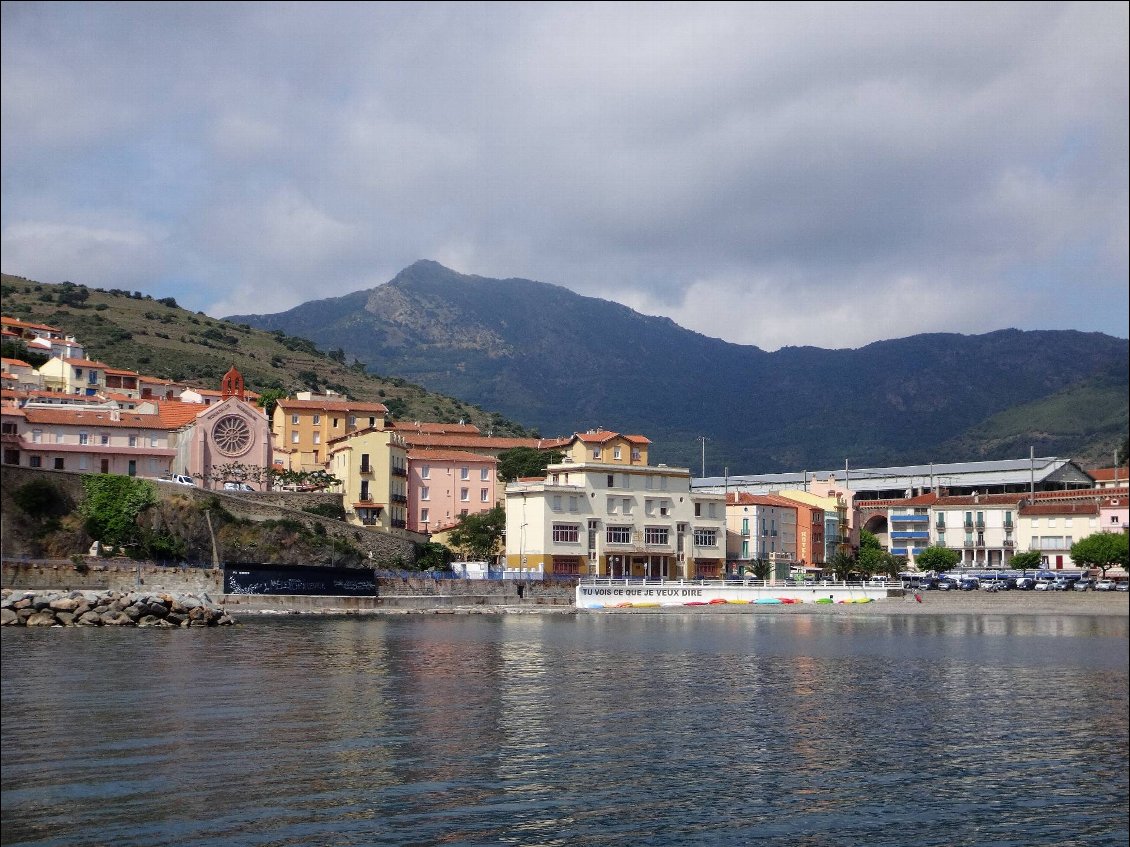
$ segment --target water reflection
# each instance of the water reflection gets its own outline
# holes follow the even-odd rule
[[[1122,717],[1128,708],[1126,619],[1001,616],[583,615],[252,621],[232,630],[171,632],[5,631],[3,635],[3,844],[151,844],[179,840],[205,845],[517,843],[522,844],[650,844],[775,842],[785,844],[1122,844],[1126,841],[1127,733],[1124,719],[1094,727],[1097,716]]]

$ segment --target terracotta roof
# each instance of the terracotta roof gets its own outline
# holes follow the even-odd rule
[[[498,463],[496,458],[482,454],[456,450],[426,449],[413,449],[408,452],[408,459],[415,461],[465,461],[481,463]]]
[[[18,359],[10,358],[0,358],[0,362],[5,366],[13,366],[32,367],[28,363]]]
[[[47,330],[55,332],[62,332],[59,328],[51,326],[24,321],[9,317],[0,317],[0,323],[6,326],[16,326],[31,329],[36,329]]]
[[[83,359],[66,357],[62,360],[68,364],[81,367],[86,367],[102,369],[104,370],[110,367],[104,363]]]
[[[603,443],[619,436],[616,432],[601,430],[600,431],[581,433],[576,433],[573,439],[579,440],[585,443]]]
[[[146,402],[153,402],[157,407],[157,416],[165,427],[171,430],[180,428],[194,421],[205,409],[201,404],[193,403],[188,403],[172,400],[154,400],[148,397]]]
[[[1075,502],[1077,503],[1037,503],[1031,504],[1021,503],[1018,511],[1020,516],[1051,516],[1098,515],[1099,509],[1096,503]]]
[[[105,369],[106,373],[115,375],[130,376],[136,377],[140,379],[140,375],[136,372],[131,370],[111,368],[107,366]]]
[[[1130,479],[1130,468],[1125,466],[1118,468],[1098,468],[1085,471],[1094,481],[1109,482],[1113,482],[1119,480],[1126,480]]]
[[[962,507],[985,506],[1016,506],[1028,496],[1022,493],[1008,493],[1010,494],[974,495],[948,496],[938,497],[936,503],[937,507]]]
[[[481,434],[480,429],[473,424],[456,423],[458,424],[446,423],[422,422],[390,422],[387,428],[395,431],[440,434],[467,434],[476,435]]]
[[[753,505],[781,507],[797,509],[798,503],[783,497],[771,494],[756,495],[746,492],[736,492],[727,499],[727,504],[740,505]]]
[[[550,441],[530,438],[501,438],[485,436],[403,432],[402,437],[411,448],[445,448],[461,449],[476,448],[502,451],[519,447],[527,447],[538,450],[551,449],[550,445],[558,446],[557,440]]]
[[[652,443],[650,439],[642,435],[634,434],[624,435],[624,438],[631,443],[648,444]]]
[[[336,411],[347,413],[354,412],[377,412],[382,414],[387,413],[388,409],[384,404],[373,402],[342,401],[328,400],[306,400],[280,399],[277,407],[289,410]]]
[[[40,408],[25,407],[24,411],[28,424],[65,425],[134,428],[168,430],[158,415],[140,414],[134,411],[124,411],[101,409],[90,409]]]

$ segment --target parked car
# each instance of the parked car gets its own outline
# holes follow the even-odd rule
[[[958,584],[958,588],[963,591],[967,591],[978,590],[980,583],[976,578],[967,578],[961,580]]]
[[[1107,579],[1101,579],[1096,581],[1092,590],[1099,591],[1110,591],[1115,590],[1115,584],[1113,580]]]
[[[1033,590],[1035,586],[1035,580],[1029,577],[1023,577],[1016,579],[1015,586],[1018,590]]]
[[[960,584],[955,580],[951,578],[941,578],[937,580],[936,587],[939,590],[957,590]]]
[[[171,482],[184,485],[195,486],[196,484],[192,477],[184,474],[173,474],[167,479]]]
[[[227,491],[255,491],[256,489],[249,484],[241,482],[225,482],[223,488]]]
[[[1094,580],[1083,578],[1075,581],[1073,588],[1076,591],[1085,591],[1093,588]]]
[[[1119,581],[1115,583],[1115,590],[1125,592],[1130,590],[1130,584],[1126,581]]]
[[[1033,586],[1033,590],[1040,591],[1048,591],[1053,590],[1052,587],[1053,584],[1051,580],[1037,580]]]

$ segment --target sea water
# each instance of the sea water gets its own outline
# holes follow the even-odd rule
[[[4,845],[730,845],[1126,845],[1128,833],[1128,625],[1126,617],[867,614],[854,614],[419,615],[384,617],[247,619],[235,628],[177,630],[4,629],[2,639],[2,841]]]

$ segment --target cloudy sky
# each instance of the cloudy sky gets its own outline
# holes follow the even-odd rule
[[[930,331],[977,333],[1008,327],[1128,333],[1128,5],[1124,3],[889,4],[446,4],[2,3],[2,268],[31,279],[140,290],[216,316],[268,312],[381,284],[418,258],[434,259],[465,274],[538,279],[669,318],[698,332],[772,350],[791,343],[843,348]]]

